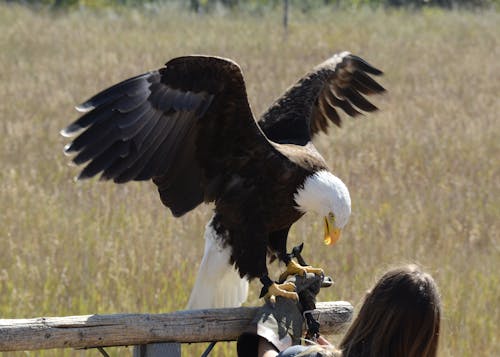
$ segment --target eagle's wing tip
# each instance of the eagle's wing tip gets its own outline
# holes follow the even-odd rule
[[[79,112],[85,113],[90,111],[95,108],[93,104],[92,103],[87,101],[88,102],[85,102],[76,106],[75,105],[75,109]]]
[[[70,129],[69,131],[69,127],[68,127],[66,128],[65,128],[59,131],[59,134],[64,137],[72,137],[73,135],[73,133]]]
[[[73,123],[68,126],[62,129],[59,133],[61,136],[69,138],[75,136],[79,131],[83,129],[84,128],[75,123]]]
[[[63,149],[63,153],[64,155],[69,157],[73,156],[73,154],[71,148],[71,143],[69,143],[65,145]]]

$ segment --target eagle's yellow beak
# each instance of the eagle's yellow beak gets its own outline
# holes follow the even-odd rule
[[[338,228],[334,228],[334,224],[335,218],[333,215],[329,215],[324,218],[325,223],[324,232],[324,243],[327,245],[335,244],[339,239],[340,238],[341,230]]]

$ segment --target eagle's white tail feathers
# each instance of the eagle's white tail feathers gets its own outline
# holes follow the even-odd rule
[[[209,308],[238,307],[247,300],[248,288],[248,280],[240,277],[234,265],[230,265],[230,247],[222,247],[221,243],[210,222],[206,225],[205,232],[205,249],[198,273],[187,307],[188,310]]]

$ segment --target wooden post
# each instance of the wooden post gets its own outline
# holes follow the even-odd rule
[[[181,344],[177,343],[156,343],[154,344],[148,344],[144,345],[134,346],[133,353],[133,357],[181,357]]]
[[[288,29],[289,11],[289,1],[287,0],[283,0],[283,23],[285,38],[286,40],[288,33]]]
[[[161,342],[170,342],[189,343],[236,340],[258,311],[259,307],[242,307],[234,308],[182,311],[164,314],[130,314],[94,315],[59,317],[46,317],[27,319],[0,319],[0,351],[10,351],[33,350],[56,348],[90,348],[95,347],[140,345]],[[317,310],[320,315],[321,333],[327,335],[335,334],[344,329],[351,322],[353,307],[347,302],[317,302]]]

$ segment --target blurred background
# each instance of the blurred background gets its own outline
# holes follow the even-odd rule
[[[372,100],[381,111],[352,120],[344,117],[344,126],[318,138],[316,145],[334,171],[350,188],[354,212],[341,240],[333,247],[323,246],[321,221],[307,215],[293,227],[288,246],[305,241],[304,257],[333,277],[336,286],[321,291],[320,300],[348,300],[356,307],[372,283],[389,267],[416,261],[434,276],[441,290],[444,317],[439,356],[500,356],[500,122],[500,21],[498,0],[432,0],[236,1],[47,0],[43,1],[0,1],[0,318],[16,318],[132,312],[157,313],[184,309],[203,251],[203,229],[211,214],[211,206],[202,206],[177,220],[162,205],[152,182],[117,184],[95,180],[76,182],[72,178],[79,172],[62,153],[66,141],[58,132],[78,116],[73,107],[101,90],[121,80],[162,66],[169,58],[194,53],[228,57],[239,63],[245,75],[250,103],[256,116],[301,76],[334,53],[346,50],[361,56],[386,73],[380,81],[389,92]],[[67,350],[4,354],[11,356],[100,356],[99,352]],[[212,356],[235,356],[234,343],[218,343]],[[205,346],[191,345],[184,348],[185,356],[200,356]],[[258,305],[259,284],[254,282],[247,305]],[[131,348],[107,348],[112,356],[131,354]],[[284,268],[274,265],[274,273]]]

